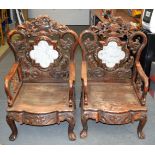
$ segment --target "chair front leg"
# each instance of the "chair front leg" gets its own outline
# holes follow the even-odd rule
[[[11,129],[12,132],[9,138],[10,141],[14,141],[16,139],[18,132],[15,122],[11,117],[7,116],[6,115],[6,119],[7,123]]]
[[[76,139],[76,135],[73,130],[74,130],[75,125],[75,121],[74,117],[70,117],[68,118],[67,119],[68,124],[69,122],[68,131],[68,136],[71,141],[77,140]]]
[[[82,124],[83,128],[83,129],[80,134],[80,137],[83,138],[87,137],[88,126],[87,123],[88,119],[86,115],[84,114],[82,114],[81,119]]]
[[[143,129],[147,121],[147,116],[144,116],[144,117],[140,119],[139,124],[137,130],[138,137],[141,139],[145,139],[145,135],[143,131]]]

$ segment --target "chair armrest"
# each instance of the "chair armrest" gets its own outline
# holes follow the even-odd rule
[[[69,75],[69,107],[72,107],[74,103],[74,92],[75,78],[75,66],[74,62],[71,61],[69,67],[70,72],[69,70],[70,74]]]
[[[144,87],[142,91],[142,96],[140,98],[141,104],[144,105],[145,105],[146,99],[146,95],[148,91],[149,81],[149,80],[144,71],[140,63],[138,61],[136,64],[136,68],[137,72],[139,75],[139,76],[144,83]]]
[[[22,84],[22,79],[21,70],[18,63],[14,63],[12,67],[8,74],[6,75],[4,84],[5,86],[5,90],[8,100],[8,106],[12,107],[10,106],[12,106],[15,99],[17,95]],[[12,81],[12,80],[14,77],[16,72],[18,73],[19,81],[20,81],[16,88],[16,90],[13,95],[13,93],[11,93],[10,85]]]
[[[69,73],[70,71],[69,78],[69,86],[72,87],[75,80],[75,66],[74,62],[71,61],[69,67]]]
[[[88,99],[87,86],[87,66],[85,61],[82,61],[81,77],[82,83],[82,98],[84,101],[84,105],[88,105]]]

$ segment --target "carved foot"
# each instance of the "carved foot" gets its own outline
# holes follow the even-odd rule
[[[71,133],[68,133],[69,140],[73,141],[76,140],[76,134],[73,132],[69,132]]]
[[[11,129],[12,132],[9,138],[10,141],[14,141],[16,139],[18,132],[17,127],[16,129],[15,121],[8,116],[6,118],[7,123]]]
[[[83,138],[87,137],[87,130],[82,130],[80,134],[80,137]]]
[[[86,116],[83,114],[81,118],[81,122],[82,122],[83,129],[80,134],[80,137],[83,138],[87,137],[88,126],[87,123],[88,120]]]
[[[14,134],[12,133],[9,138],[10,141],[14,141],[16,139],[17,135],[18,134]]]
[[[138,137],[141,139],[145,139],[145,134],[143,133],[143,129],[145,125],[147,120],[147,116],[143,117],[139,122],[139,124],[137,130]]]
[[[74,130],[75,125],[75,121],[73,117],[69,118],[67,120],[69,124],[68,129],[68,134],[69,140],[73,141],[76,140],[76,135],[73,130]]]
[[[144,132],[139,132],[137,133],[139,138],[140,139],[145,139],[145,135]]]

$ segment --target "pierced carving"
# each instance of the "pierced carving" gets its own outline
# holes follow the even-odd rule
[[[125,23],[122,19],[117,17],[118,18],[111,18],[109,22],[105,22],[103,23],[99,22],[96,26],[91,26],[88,31],[83,32],[82,39],[81,37],[82,43],[82,47],[85,52],[85,58],[87,62],[88,70],[88,79],[91,80],[95,80],[98,76],[98,79],[103,81],[112,80],[119,81],[121,80],[128,81],[131,79],[133,72],[132,70],[137,52],[141,46],[142,42],[140,36],[136,36],[132,39],[129,38],[138,30],[138,29],[134,27],[129,23]],[[124,53],[124,55],[122,52],[122,57],[115,63],[111,60],[115,60],[116,57],[107,59],[107,55],[106,54],[106,59],[103,58],[103,52],[109,44],[111,42],[116,42],[119,48],[121,45],[121,49]],[[107,52],[108,54],[113,53],[115,54],[117,52],[112,52],[112,50],[109,51],[111,52]],[[93,74],[97,73],[97,75]]]
[[[45,82],[67,81],[69,77],[68,74],[69,62],[71,58],[72,60],[74,56],[73,47],[74,47],[76,42],[76,38],[74,33],[70,31],[68,27],[57,23],[57,22],[51,19],[47,16],[42,16],[35,19],[30,22],[26,22],[25,24],[18,26],[16,30],[15,30],[9,35],[8,42],[13,50],[15,55],[16,61],[20,62],[22,70],[23,77],[23,81],[28,82],[34,82],[38,81],[42,82],[43,78]],[[34,60],[34,51],[33,47],[37,47],[35,46],[37,45],[39,38],[41,42],[46,42],[44,41],[50,42],[54,41],[57,42],[54,46],[53,50],[57,51],[52,54],[52,59],[47,58],[46,56],[42,55],[41,58],[41,62],[39,58],[39,60]],[[12,37],[17,34],[18,34],[20,38],[21,39],[16,40],[12,40]],[[46,57],[47,61],[43,61],[45,56]],[[51,43],[50,46],[52,46]]]
[[[125,124],[130,123],[134,121],[140,121],[139,125],[137,130],[139,138],[144,138],[142,130],[146,122],[146,117],[147,109],[145,106],[146,96],[148,88],[148,79],[143,70],[140,64],[139,60],[141,53],[145,46],[147,42],[147,38],[144,33],[139,31],[129,23],[125,23],[121,18],[112,18],[107,22],[102,23],[100,21],[96,26],[92,26],[87,30],[83,31],[80,36],[79,42],[81,46],[82,50],[82,86],[81,99],[80,103],[82,106],[81,122],[82,120],[83,129],[80,134],[81,138],[86,137],[88,128],[87,125],[87,119],[93,119],[97,121],[95,122],[100,122],[108,124]],[[122,90],[112,87],[117,83],[122,89],[124,84],[131,86],[130,92],[129,94],[129,90],[123,92],[126,98],[120,100],[119,97],[122,93],[123,88]],[[126,107],[121,111],[116,108],[116,111],[112,111],[114,104],[119,107],[124,106],[124,103],[126,103]],[[135,99],[135,104],[133,101],[133,105],[137,108],[135,109],[130,106],[131,99],[130,93],[133,95],[133,99]],[[105,51],[110,42],[114,42],[117,46],[111,48]],[[91,92],[98,94],[96,99],[90,97]],[[115,60],[117,56],[116,53],[122,53],[122,57],[118,57],[117,61]],[[112,99],[110,93],[115,98]],[[108,86],[112,89],[106,89]],[[120,106],[117,101],[117,100],[119,100]],[[86,85],[93,85],[90,87]],[[102,97],[102,90],[104,95]],[[105,89],[101,88],[105,86]],[[118,51],[118,47],[120,48]],[[94,102],[96,105],[94,106]]]
[[[55,83],[60,82],[66,85],[70,79],[70,86],[68,90],[69,97],[68,104],[69,107],[74,107],[74,92],[73,88],[74,82],[74,54],[77,44],[78,46],[77,34],[66,26],[59,24],[55,21],[46,16],[41,16],[31,21],[19,26],[8,34],[8,43],[13,51],[15,56],[16,62],[11,69],[5,81],[5,88],[8,100],[7,122],[10,127],[12,131],[10,138],[10,140],[15,140],[17,136],[17,129],[15,125],[15,121],[16,121],[22,124],[41,126],[54,124],[56,123],[58,124],[63,121],[67,121],[69,123],[68,130],[68,136],[70,140],[75,140],[76,136],[73,130],[75,125],[74,113],[74,109],[68,110],[62,103],[62,107],[61,111],[56,111],[54,110],[58,101],[54,96],[53,101],[53,106],[54,108],[50,110],[52,111],[47,113],[41,108],[43,111],[37,110],[37,106],[35,113],[31,113],[24,109],[23,102],[18,101],[18,95],[23,94],[22,89],[25,83],[51,83]],[[20,84],[17,90],[16,78],[10,81],[12,77],[15,78],[14,72],[19,74]],[[23,106],[23,111],[18,110],[14,106],[14,110],[8,108],[13,106],[17,101],[19,106]],[[13,83],[13,92],[16,93],[15,95],[11,93],[9,87],[8,89],[10,83]],[[28,102],[30,104],[32,99],[37,104],[38,101],[32,98],[37,96],[33,95]],[[58,94],[60,90],[53,87],[52,92],[57,91]],[[45,93],[44,89],[39,90],[43,92],[38,95],[44,95]],[[30,88],[35,89],[35,85]],[[24,101],[26,105],[28,101]],[[71,75],[69,77],[69,71]],[[18,38],[15,37],[18,35]]]
[[[120,38],[120,40],[125,41],[127,41],[128,37],[137,30],[137,28],[133,26],[129,23],[125,23],[122,18],[118,17],[114,17],[112,18],[108,21],[104,22],[100,22],[95,26],[91,26],[89,29],[96,33],[100,40],[105,40],[110,37],[112,36]]]

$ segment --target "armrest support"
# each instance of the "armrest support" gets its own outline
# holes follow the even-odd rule
[[[22,84],[21,80],[22,82],[22,79],[21,70],[18,63],[17,63],[13,64],[13,65],[11,69],[7,75],[6,74],[5,80],[5,84],[4,82],[5,86],[5,90],[8,100],[8,106],[12,107],[10,106],[12,106],[15,99],[17,95]],[[17,72],[19,77],[20,83],[17,88],[16,90],[17,90],[15,94],[13,96],[10,89],[10,85],[11,81],[13,78],[16,72]]]
[[[139,75],[141,79],[144,83],[144,87],[142,92],[142,96],[140,98],[142,106],[143,105],[145,105],[146,99],[146,95],[148,91],[149,81],[147,80],[149,80],[144,71],[143,70],[143,69],[140,63],[138,62],[137,62],[135,67],[136,67],[137,72]]]
[[[70,74],[69,79],[69,107],[72,107],[74,103],[74,91],[75,77],[75,66],[74,62],[71,61],[69,67],[70,72],[69,76]]]
[[[84,61],[82,61],[82,68],[81,73],[82,87],[82,96],[84,97],[82,97],[84,100],[84,105],[88,105],[88,99],[87,86],[87,69],[86,62]]]
[[[149,81],[147,80],[149,80],[144,71],[140,63],[137,63],[136,66],[137,71],[141,78],[144,82],[144,91],[147,92],[148,91]]]

